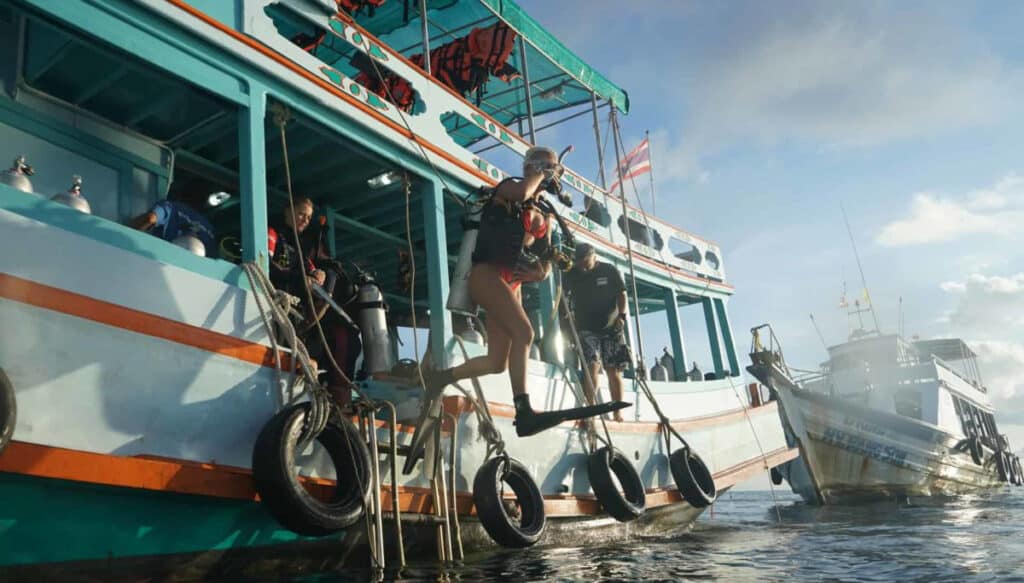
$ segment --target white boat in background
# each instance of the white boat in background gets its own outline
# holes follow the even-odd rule
[[[829,358],[817,372],[798,372],[787,365],[770,325],[754,328],[749,372],[769,388],[779,403],[779,409],[790,443],[799,447],[802,456],[772,471],[773,482],[788,481],[793,491],[812,504],[829,504],[896,497],[957,495],[1011,483],[1020,486],[1022,477],[1020,458],[1012,453],[1006,435],[999,434],[990,397],[981,379],[975,354],[960,338],[907,341],[899,335],[855,330],[848,341],[828,348]]]

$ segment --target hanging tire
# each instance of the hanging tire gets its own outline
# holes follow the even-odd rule
[[[976,437],[973,437],[968,440],[968,447],[972,460],[975,464],[980,466],[983,465],[984,458],[982,446],[980,442]]]
[[[589,455],[587,464],[590,482],[595,495],[607,513],[620,522],[626,522],[636,519],[644,513],[646,501],[646,492],[638,472],[628,458],[616,448],[603,447]]]
[[[711,505],[715,500],[717,492],[713,477],[709,469],[699,457],[687,448],[681,448],[672,453],[669,460],[670,469],[679,491],[685,500],[692,506],[696,508],[704,508]]]
[[[335,469],[336,477],[335,489],[330,501],[325,502],[313,496],[301,483],[295,457],[304,419],[310,408],[309,403],[301,403],[279,411],[263,428],[254,447],[252,465],[254,482],[262,503],[281,525],[298,534],[309,536],[324,536],[351,526],[361,518],[365,501],[370,492],[371,455],[359,431],[348,418],[333,418],[316,439],[326,450]]]
[[[770,475],[771,481],[773,485],[781,485],[783,482],[783,476],[778,468],[772,467],[770,470]]]
[[[11,441],[16,424],[17,414],[16,398],[13,386],[3,369],[0,369],[0,453],[2,453]]]
[[[1012,471],[1009,465],[1011,461],[1009,458],[1009,454],[1004,450],[1000,450],[996,452],[995,457],[996,466],[1000,481],[1009,483],[1012,477]]]
[[[495,457],[485,462],[476,473],[473,484],[473,498],[479,520],[491,538],[501,546],[512,548],[524,548],[534,545],[540,538],[546,526],[546,521],[543,498],[537,485],[523,464],[513,459],[509,459],[506,472],[505,458]],[[502,482],[508,485],[516,496],[519,518],[510,516],[501,494]]]

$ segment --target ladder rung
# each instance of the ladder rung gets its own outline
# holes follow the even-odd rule
[[[401,513],[401,521],[404,523],[416,524],[439,525],[445,524],[445,518],[441,516],[422,514]],[[389,521],[394,521],[394,513],[390,511],[386,511],[382,513],[382,520]]]
[[[390,455],[391,449],[391,443],[378,443],[378,450],[381,455]],[[397,455],[404,457],[409,454],[409,445],[397,445]]]

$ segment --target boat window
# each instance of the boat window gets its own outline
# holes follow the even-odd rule
[[[638,243],[652,247],[659,250],[664,246],[661,236],[657,232],[650,229],[641,221],[632,218],[628,219],[629,225],[629,233],[632,240]],[[621,215],[617,222],[620,230],[624,235],[626,232],[626,222]]]
[[[214,218],[214,207],[208,204],[213,193],[218,204],[238,195],[238,108],[203,88],[158,69],[111,44],[73,32],[33,14],[16,12],[18,22],[24,22],[24,33],[18,42],[0,45],[0,61],[19,64],[18,89],[13,98],[0,95],[0,158],[7,160],[24,153],[37,172],[32,179],[35,192],[47,196],[68,191],[73,175],[81,176],[81,193],[88,202],[92,215],[127,225],[151,209],[165,197],[186,203],[213,223],[213,230],[237,228],[241,215],[237,206],[229,205]],[[80,231],[88,235],[105,227],[82,223]],[[217,256],[216,242],[204,247],[207,256]],[[129,247],[136,247],[123,237],[113,237]]]
[[[922,412],[921,395],[920,390],[908,389],[896,391],[894,398],[894,407],[897,414],[914,419],[920,420]]]
[[[704,256],[707,263],[711,268],[716,270],[720,268],[720,263],[718,257],[715,253],[711,251],[707,251]]]
[[[611,221],[610,215],[604,204],[592,198],[584,196],[584,209],[583,216],[603,227],[607,227]]]
[[[670,237],[668,244],[670,252],[676,257],[682,260],[698,265],[702,263],[702,256],[699,250],[693,245],[674,237]]]

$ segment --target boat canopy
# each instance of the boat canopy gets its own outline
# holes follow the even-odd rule
[[[525,61],[518,41],[507,63],[521,73],[528,71],[533,113],[535,117],[592,102],[592,92],[599,101],[609,101],[623,113],[629,113],[628,94],[577,56],[511,0],[426,0],[429,44],[432,50],[466,36],[475,28],[485,28],[502,20],[525,40]],[[423,54],[423,33],[418,1],[412,0],[386,2],[371,12],[365,9],[353,16],[358,25],[407,58]],[[489,115],[507,127],[528,117],[523,77],[507,83],[492,77],[480,94],[478,106]],[[327,39],[316,48],[317,57],[343,73],[354,77],[357,71],[350,61],[357,51],[352,45]],[[474,143],[487,136],[486,132],[469,123],[453,129],[453,136],[462,146]],[[297,22],[281,22],[288,18],[284,12],[272,13],[281,33],[288,37],[305,32],[303,25]],[[476,102],[478,95],[468,95],[467,99]]]
[[[931,355],[945,361],[953,361],[964,360],[976,357],[976,354],[959,338],[945,339],[921,340],[912,342],[923,358]]]

